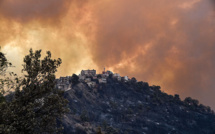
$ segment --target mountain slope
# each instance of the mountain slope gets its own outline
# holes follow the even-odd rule
[[[169,134],[211,134],[215,133],[215,117],[212,110],[210,108],[203,105],[199,105],[197,100],[194,100],[190,98],[186,98],[185,101],[181,101],[178,95],[173,96],[162,92],[161,91],[159,86],[149,86],[148,83],[132,81],[126,82],[121,82],[109,77],[107,80],[107,84],[99,84],[94,88],[90,88],[86,83],[82,82],[72,86],[72,89],[65,92],[65,96],[69,101],[69,106],[72,112],[66,115],[65,115],[62,122],[64,127],[64,133],[71,133],[84,134],[99,133],[101,128],[102,133],[109,134]]]

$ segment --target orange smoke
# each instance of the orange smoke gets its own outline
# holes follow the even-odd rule
[[[131,77],[135,77],[139,80],[147,81],[151,84],[161,85],[163,91],[173,94],[178,93],[183,97],[190,96],[200,100],[203,103],[215,107],[213,103],[215,72],[215,63],[214,59],[215,53],[215,28],[214,3],[210,0],[161,0],[163,1],[155,0],[119,0],[115,1],[109,0],[98,1],[94,0],[45,0],[0,0],[0,43],[10,60],[18,66],[22,63],[21,58],[14,58],[24,56],[30,48],[48,50],[52,51],[54,57],[62,57],[63,63],[57,75],[59,76],[77,73],[82,69],[96,69],[100,72],[104,66],[123,75],[127,75]]]

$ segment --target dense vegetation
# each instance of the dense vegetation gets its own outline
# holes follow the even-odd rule
[[[89,87],[85,82],[81,82],[72,87],[72,89],[65,92],[65,96],[69,101],[69,106],[71,110],[71,113],[66,115],[63,121],[63,124],[65,128],[64,133],[68,133],[87,134],[89,133],[106,134],[165,134],[169,133],[174,134],[215,134],[215,116],[213,111],[208,107],[201,104],[196,100],[189,97],[182,101],[179,95],[169,95],[166,93],[161,91],[160,86],[151,86],[146,82],[139,82],[133,77],[129,82],[119,81],[110,76],[107,80],[107,84],[99,84],[94,88]]]
[[[29,54],[24,58],[23,70],[23,77],[21,78],[16,77],[13,81],[13,79],[4,78],[8,75],[6,71],[10,64],[2,52],[0,53],[1,71],[2,76],[1,83],[1,89],[0,116],[0,133],[9,134],[23,134],[46,133],[58,133],[62,128],[57,127],[57,119],[60,119],[68,110],[67,105],[68,101],[63,97],[63,92],[55,88],[55,73],[60,65],[61,63],[61,59],[51,59],[51,53],[48,51],[46,56],[41,60],[41,50],[34,51],[31,49]],[[8,85],[13,87],[9,89],[7,85]],[[5,92],[5,90],[10,90],[10,92]]]

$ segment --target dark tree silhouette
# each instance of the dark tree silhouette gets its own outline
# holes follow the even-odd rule
[[[71,80],[73,85],[75,85],[79,83],[79,77],[75,74],[73,74]]]
[[[55,88],[55,73],[60,65],[61,63],[61,59],[51,59],[51,54],[48,50],[47,56],[41,59],[41,50],[33,52],[31,48],[29,55],[25,56],[24,60],[23,71],[25,76],[21,83],[15,90],[14,95],[11,101],[6,101],[0,104],[0,133],[6,133],[4,134],[15,133],[47,133],[56,133],[60,130],[57,126],[56,120],[61,118],[64,113],[69,112],[66,106],[68,102],[63,96],[63,92]]]
[[[132,77],[131,79],[131,83],[136,83],[137,82],[136,78]]]

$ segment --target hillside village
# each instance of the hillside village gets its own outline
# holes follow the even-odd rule
[[[75,75],[66,77],[61,77],[58,81],[58,87],[65,90],[64,97],[69,101],[68,106],[71,112],[64,116],[62,122],[65,134],[215,134],[215,117],[213,112],[209,107],[199,104],[198,100],[193,99],[188,97],[182,102],[179,95],[170,95],[160,90],[160,86],[151,86],[146,82],[138,82],[133,78],[130,79],[126,76],[122,77],[118,74],[108,71],[104,71],[100,74],[96,74],[96,70],[82,70],[79,76]]]
[[[57,88],[66,91],[63,96],[69,101],[68,105],[71,111],[71,112],[63,117],[62,124],[63,125],[65,134],[88,134],[100,132],[104,134],[159,134],[211,134],[215,134],[215,119],[214,112],[210,108],[199,103],[199,101],[188,97],[182,101],[179,95],[170,95],[160,90],[160,86],[151,86],[146,82],[137,82],[135,78],[128,79],[128,76],[120,76],[120,74],[105,70],[97,75],[96,70],[82,70],[78,76],[77,75],[62,77],[56,79],[57,85],[56,83]]]
[[[114,73],[108,70],[106,72],[104,67],[104,71],[100,74],[96,74],[96,70],[82,70],[78,76],[80,82],[85,82],[89,87],[93,88],[98,84],[106,84],[107,82],[107,78],[110,77],[117,79],[118,81],[122,81],[127,82],[131,79],[128,78],[128,76],[120,76],[120,74],[116,73]],[[72,76],[67,76],[65,77],[61,77],[58,79],[56,79],[56,85],[58,89],[61,89],[66,91],[71,89],[72,85],[71,79],[72,81]]]

